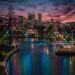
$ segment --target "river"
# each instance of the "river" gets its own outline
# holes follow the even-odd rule
[[[19,44],[18,47],[20,50],[12,56],[10,58],[7,63],[7,67],[8,73],[10,75],[75,75],[75,57],[61,56],[56,56],[53,52],[54,50],[53,45],[46,42],[43,41],[45,40],[40,40],[40,39],[37,41],[36,41],[32,39],[27,39],[27,42],[25,43]]]

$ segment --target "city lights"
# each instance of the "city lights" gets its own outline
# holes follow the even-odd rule
[[[75,75],[75,0],[36,0],[0,0],[0,39],[0,75]]]

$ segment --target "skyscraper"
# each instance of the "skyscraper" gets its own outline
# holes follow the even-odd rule
[[[32,13],[28,13],[28,20],[34,20],[35,19],[35,15],[34,12]]]
[[[38,13],[38,20],[41,21],[42,19],[42,14],[40,13]]]
[[[19,18],[19,23],[23,23],[24,19],[24,17],[22,16],[17,17]]]

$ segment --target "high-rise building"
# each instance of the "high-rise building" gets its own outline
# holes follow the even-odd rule
[[[40,13],[38,13],[38,20],[41,21],[42,19],[42,14]]]
[[[23,16],[19,16],[19,23],[23,23],[24,19]]]
[[[28,13],[28,20],[34,20],[35,18],[35,14],[33,13]]]

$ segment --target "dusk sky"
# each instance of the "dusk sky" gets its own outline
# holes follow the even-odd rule
[[[41,12],[43,16],[43,20],[48,20],[52,18],[55,19],[59,20],[63,22],[74,21],[75,23],[75,0],[0,0],[0,14],[4,14],[8,12],[8,10],[7,10],[9,6],[9,4],[13,4],[12,5],[14,9],[14,11],[16,15],[20,15],[27,16],[27,13],[30,12],[35,12],[36,14],[40,12],[40,14]]]

